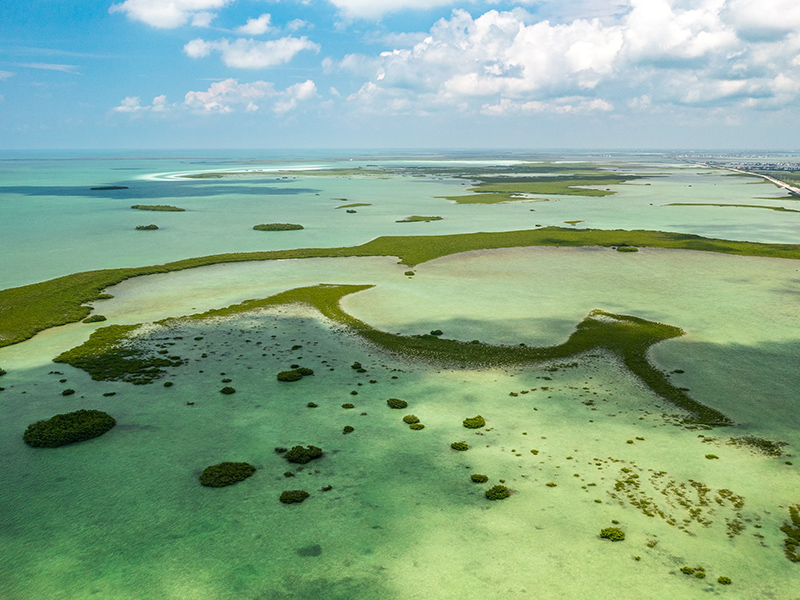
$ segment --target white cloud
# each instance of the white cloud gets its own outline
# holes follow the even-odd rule
[[[259,16],[260,17],[248,19],[246,24],[236,29],[236,32],[240,34],[252,36],[261,35],[267,32],[270,28],[271,14],[263,14]]]
[[[410,9],[414,10],[421,9],[429,9],[441,6],[446,6],[454,4],[454,0],[329,0],[345,16],[349,18],[377,19],[387,13]]]
[[[171,29],[185,25],[192,18],[211,9],[221,9],[235,0],[126,0],[122,3],[110,5],[109,13],[123,12],[131,20],[140,21],[157,28]],[[206,27],[210,20],[209,16],[199,16],[201,24],[207,20]]]
[[[304,37],[297,38],[289,36],[280,39],[260,42],[255,40],[242,38],[231,41],[225,38],[214,41],[206,41],[200,38],[188,42],[184,47],[184,51],[190,58],[200,58],[208,56],[212,51],[220,52],[224,64],[230,67],[251,69],[266,68],[286,63],[293,59],[296,54],[304,50],[319,51],[320,46]]]
[[[4,80],[9,78],[15,75],[15,73],[7,71],[0,70],[0,80]]]
[[[192,26],[199,27],[209,27],[214,18],[216,18],[216,14],[209,12],[203,11],[194,14],[191,21]]]
[[[770,7],[765,12],[782,23],[773,31],[789,32],[763,39],[753,38],[754,27],[767,27],[751,15],[760,5],[753,0],[627,0],[624,5],[616,3],[610,16],[559,23],[542,20],[520,8],[509,11],[489,11],[475,18],[464,10],[454,10],[449,18],[439,20],[423,38],[396,36],[397,49],[374,56],[351,54],[338,61],[323,61],[325,71],[346,70],[369,80],[347,98],[362,110],[420,113],[445,109],[484,114],[611,111],[620,106],[639,111],[657,111],[662,104],[739,106],[775,109],[800,102],[800,66],[800,5],[779,0],[761,0]],[[775,10],[787,8],[782,22]]]
[[[37,63],[19,63],[17,66],[28,68],[43,70],[49,70],[69,73],[78,74],[77,67],[76,65],[61,64],[43,63],[35,62]]]
[[[300,103],[306,102],[318,96],[316,85],[310,80],[292,85],[283,90],[276,90],[273,82],[257,81],[249,83],[240,83],[234,78],[212,83],[207,90],[186,92],[183,102],[169,103],[165,95],[156,96],[149,105],[142,105],[140,97],[126,97],[119,106],[113,108],[112,113],[122,113],[137,117],[147,114],[159,113],[164,115],[169,113],[232,114],[237,112],[256,113],[266,106],[276,114],[282,115],[297,108]]]
[[[290,32],[294,32],[304,28],[311,28],[312,24],[304,20],[300,19],[294,19],[285,25],[285,29]]]

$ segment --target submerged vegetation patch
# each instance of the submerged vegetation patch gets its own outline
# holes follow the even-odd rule
[[[176,367],[184,364],[180,358],[157,356],[139,346],[134,336],[140,326],[136,325],[111,325],[97,330],[81,345],[65,352],[52,360],[58,363],[65,363],[85,371],[96,381],[122,381],[138,384],[150,384],[165,373],[164,367]]]
[[[614,527],[609,527],[600,530],[600,538],[609,540],[613,542],[619,541],[623,541],[625,538],[625,533],[620,528]]]
[[[116,420],[103,411],[82,409],[74,412],[55,415],[49,419],[36,422],[28,426],[23,436],[24,442],[31,446],[53,448],[98,437],[108,431],[116,425]]]
[[[485,492],[486,498],[490,500],[500,500],[508,498],[511,494],[510,489],[503,485],[496,485],[491,488]]]
[[[207,467],[199,477],[200,483],[205,486],[212,487],[223,487],[234,484],[248,478],[254,474],[256,470],[254,466],[244,462],[223,462],[218,464]]]
[[[788,445],[786,442],[776,442],[754,436],[741,436],[743,437],[731,438],[728,442],[729,445],[733,445],[737,447],[743,447],[770,457],[779,457],[784,455],[783,448]]]
[[[800,562],[800,505],[791,505],[789,509],[790,520],[783,523],[780,529],[786,536],[784,543],[785,554],[788,559],[793,562]]]
[[[303,490],[289,490],[282,492],[279,498],[281,502],[285,504],[300,503],[307,499],[310,495],[309,493]]]

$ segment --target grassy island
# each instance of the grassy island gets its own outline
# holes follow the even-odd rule
[[[423,222],[427,222],[443,220],[443,217],[439,216],[423,216],[413,215],[397,221],[396,222],[400,223]]]
[[[476,429],[484,427],[486,423],[484,418],[480,414],[475,417],[471,418],[467,418],[463,420],[463,425],[465,428]]]
[[[800,562],[800,505],[793,505],[789,507],[790,521],[784,523],[779,529],[787,536],[784,541],[785,554],[788,559],[793,562]]]
[[[98,437],[108,431],[116,425],[116,420],[103,411],[82,409],[71,413],[58,414],[46,420],[36,422],[28,426],[23,437],[24,441],[31,446],[53,448]]]
[[[257,231],[282,231],[301,230],[305,228],[299,224],[283,223],[270,223],[268,224],[262,224],[256,225],[252,228]]]
[[[248,478],[254,474],[256,470],[254,466],[244,462],[224,462],[207,467],[199,477],[201,484],[210,487],[223,487],[234,484]]]
[[[140,225],[135,227],[135,230],[140,231],[148,231],[157,230],[160,228],[156,225],[154,224],[151,224],[147,225]]]
[[[338,209],[343,209],[362,207],[372,206],[372,204],[370,203],[349,203],[351,204],[340,205],[333,208]]]
[[[131,208],[133,209],[145,211],[173,212],[185,212],[186,209],[175,206],[169,205],[132,205]]]
[[[502,232],[458,234],[434,236],[390,236],[380,237],[359,246],[335,248],[312,248],[223,254],[182,260],[154,266],[97,270],[73,274],[42,282],[0,291],[0,347],[21,342],[48,328],[80,321],[89,315],[91,309],[84,304],[97,300],[106,288],[134,277],[171,272],[216,264],[249,261],[330,257],[371,256],[397,256],[401,263],[410,267],[438,258],[467,251],[539,246],[558,247],[602,246],[611,248],[623,245],[714,252],[736,255],[792,259],[800,259],[800,244],[772,244],[715,239],[689,234],[639,230],[602,230],[547,227],[537,229]]]

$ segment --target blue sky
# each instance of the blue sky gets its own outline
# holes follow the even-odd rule
[[[798,149],[800,142],[800,3],[795,0],[473,0],[102,0],[6,0],[0,4],[0,148],[365,148],[709,148]]]

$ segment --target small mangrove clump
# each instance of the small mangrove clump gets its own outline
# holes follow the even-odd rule
[[[800,505],[793,505],[789,507],[790,518],[790,522],[784,522],[780,529],[787,537],[784,541],[785,550],[785,554],[788,559],[793,562],[800,562]]]
[[[637,252],[639,251],[637,247],[630,246],[626,245],[619,245],[616,250],[619,252]]]
[[[290,382],[299,381],[303,376],[299,371],[295,369],[295,370],[280,371],[277,375],[277,380],[283,382]]]
[[[476,417],[464,419],[463,426],[467,428],[474,429],[484,427],[486,423],[484,418],[480,415],[477,415]]]
[[[424,424],[420,423],[413,423],[408,426],[412,430],[421,430],[425,428]]]
[[[82,323],[93,323],[106,321],[107,319],[104,315],[96,314],[83,319]]]
[[[351,409],[355,408],[355,405],[351,403],[345,403],[340,406],[345,409]]]
[[[82,409],[74,412],[55,415],[49,419],[36,422],[28,426],[23,436],[24,442],[31,446],[53,448],[76,442],[83,441],[97,437],[105,433],[116,425],[116,420],[103,411]]]
[[[230,395],[235,393],[236,391],[233,387],[227,386],[224,387],[220,389],[220,393],[221,393],[225,395]]]
[[[6,375],[7,372],[1,368],[0,369],[0,376],[2,376]]]
[[[407,407],[408,403],[403,400],[395,398],[389,398],[387,401],[388,406],[393,409],[402,409]]]
[[[726,576],[720,576],[717,581],[722,585],[730,585],[732,582],[731,578]]]
[[[244,462],[224,462],[207,467],[199,477],[201,484],[210,487],[222,487],[234,484],[247,478],[253,475],[256,470],[254,466]]]
[[[472,474],[470,477],[473,483],[484,483],[488,481],[488,476],[487,476],[483,474]]]
[[[276,377],[278,381],[285,382],[292,382],[300,380],[305,376],[310,376],[314,375],[314,371],[312,369],[304,367],[299,367],[288,370],[279,372]]]
[[[75,390],[73,389],[66,389],[61,392],[62,397],[63,396],[67,396],[75,394]]]
[[[354,427],[350,426],[345,426],[343,429],[343,434],[348,434],[354,431]]]
[[[600,538],[609,540],[613,542],[622,541],[625,539],[625,534],[620,528],[614,527],[609,527],[601,530],[600,534]]]
[[[135,227],[135,230],[142,231],[146,231],[157,230],[160,228],[156,225],[154,224],[151,224],[147,225],[140,225]]]
[[[270,223],[268,224],[262,224],[256,225],[252,228],[257,231],[280,231],[301,230],[305,228],[299,224],[283,223]]]
[[[458,451],[465,451],[469,449],[469,445],[463,442],[454,442],[450,444],[451,449]]]
[[[286,504],[297,503],[301,503],[311,495],[303,490],[288,490],[282,492],[280,496],[280,502]]]
[[[288,462],[299,464],[305,464],[311,461],[311,460],[320,458],[323,454],[323,452],[321,448],[311,445],[305,447],[298,445],[287,451],[284,457]]]
[[[411,424],[420,423],[420,419],[415,415],[412,414],[404,416],[402,420],[407,424]]]
[[[510,490],[506,486],[500,485],[496,485],[491,488],[485,492],[486,498],[490,500],[499,500],[508,498],[510,495]]]

